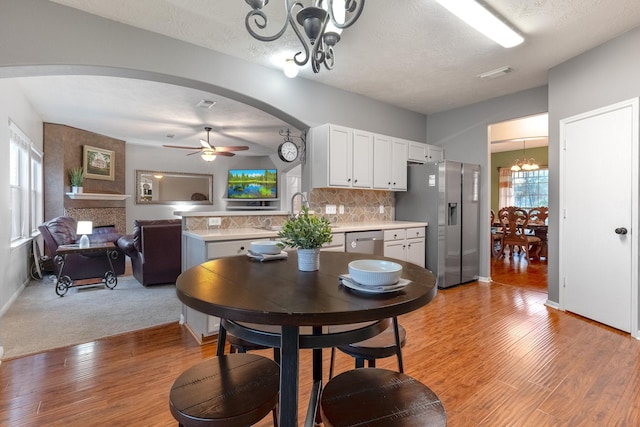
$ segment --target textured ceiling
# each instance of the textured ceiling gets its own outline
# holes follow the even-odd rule
[[[313,74],[309,66],[302,69],[298,78],[306,78],[428,115],[526,89],[546,84],[548,69],[640,25],[640,7],[637,0],[485,0],[488,4],[526,38],[522,45],[509,49],[503,48],[481,35],[448,12],[434,0],[369,0],[358,23],[344,31],[336,50],[336,65],[334,70]],[[108,0],[50,0],[84,11],[268,66],[280,68],[286,58],[299,50],[298,42],[290,29],[281,40],[265,44],[250,37],[244,27],[244,19],[250,8],[243,0]],[[284,8],[281,0],[271,0],[265,10],[275,27],[269,27],[272,33],[279,29]],[[507,65],[515,70],[503,77],[491,80],[481,80],[476,75]]]

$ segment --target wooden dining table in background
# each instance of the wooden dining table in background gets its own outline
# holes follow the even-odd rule
[[[360,340],[379,331],[376,326],[385,326],[388,319],[417,309],[429,303],[437,292],[436,279],[430,271],[412,264],[369,254],[326,252],[320,254],[320,271],[304,272],[297,270],[297,252],[291,251],[287,259],[264,262],[254,261],[244,256],[231,257],[210,261],[188,269],[179,276],[176,283],[177,295],[184,304],[198,311],[224,319],[228,326],[237,327],[244,322],[280,326],[281,334],[264,336],[264,343],[281,347],[281,365],[279,414],[281,427],[298,427],[298,387],[299,349],[314,348],[314,383],[305,425],[313,425],[318,397],[322,388],[322,349]],[[362,293],[346,288],[339,283],[339,276],[348,272],[349,261],[363,258],[395,261],[403,266],[402,277],[411,282],[400,291],[376,294]],[[326,326],[350,324],[359,322],[371,322],[371,328],[364,328],[355,335],[326,334]],[[247,328],[239,328],[230,332],[259,340],[261,335]],[[311,335],[301,334],[301,328],[311,327]]]

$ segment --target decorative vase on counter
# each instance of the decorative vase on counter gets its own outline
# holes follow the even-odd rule
[[[298,259],[298,269],[301,271],[315,271],[319,270],[320,264],[320,248],[314,248],[312,249],[297,249]]]
[[[71,188],[71,192],[75,194],[79,194],[83,193],[83,187],[81,186],[72,186]]]

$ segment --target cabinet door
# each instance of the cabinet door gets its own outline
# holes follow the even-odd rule
[[[373,172],[373,134],[366,132],[357,130],[353,130],[353,135],[352,148],[353,146],[352,157],[352,169],[353,173],[352,180],[352,187],[363,188],[372,188]]]
[[[329,134],[328,148],[329,154],[328,158],[329,178],[329,186],[347,187],[351,187],[352,173],[352,132],[350,129],[332,125]]]
[[[410,262],[424,268],[425,266],[425,238],[415,238],[413,239],[406,239],[406,261]]]
[[[214,242],[207,243],[207,258],[208,260],[231,256],[242,255],[246,254],[249,251],[251,240],[232,240],[234,241]]]
[[[405,260],[405,240],[394,241],[384,242],[384,256],[387,257],[396,259],[401,260]]]
[[[391,154],[391,138],[381,135],[374,135],[373,170],[374,175],[373,180],[373,188],[380,189],[391,189],[391,165],[389,161]]]
[[[443,147],[434,146],[432,145],[428,145],[428,161],[431,162],[435,163],[436,162],[440,162],[444,160],[444,151]]]
[[[403,191],[407,190],[407,142],[403,140],[394,139],[392,144],[391,163],[391,189],[396,190]]]
[[[419,163],[425,163],[428,159],[428,148],[427,144],[422,143],[413,141],[410,141],[408,145],[408,161]]]

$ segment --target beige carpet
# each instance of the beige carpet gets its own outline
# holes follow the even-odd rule
[[[181,305],[176,295],[175,285],[160,285],[144,287],[131,276],[120,276],[116,287],[111,291],[103,285],[71,288],[64,297],[59,297],[55,292],[54,284],[49,276],[40,281],[32,281],[25,289],[0,320],[0,342],[4,348],[3,360],[41,352],[55,348],[88,342],[104,337],[178,321],[181,310]]]

